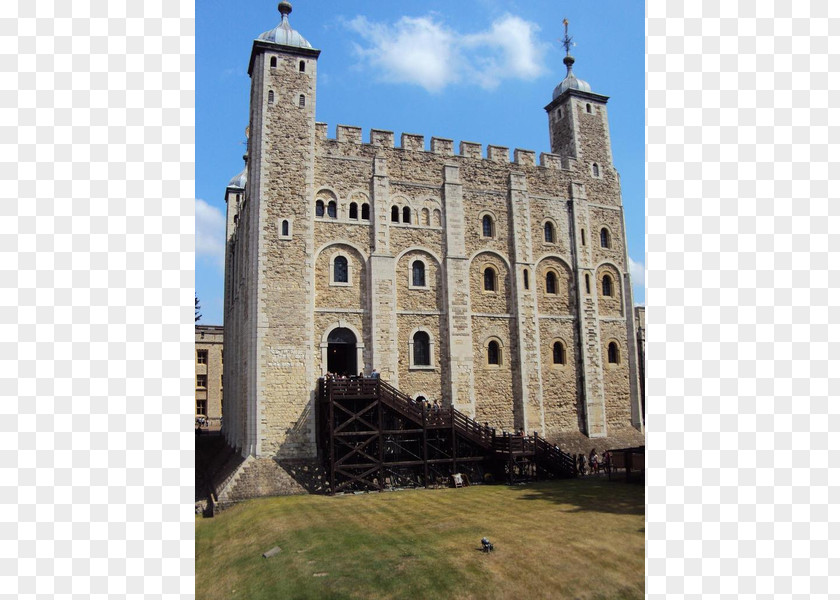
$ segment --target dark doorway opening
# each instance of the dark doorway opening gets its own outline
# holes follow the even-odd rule
[[[328,353],[327,370],[331,373],[339,375],[344,374],[349,376],[358,374],[356,355],[356,346],[357,342],[355,334],[350,330],[346,328],[336,328],[328,335]]]

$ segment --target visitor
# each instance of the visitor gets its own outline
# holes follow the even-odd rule
[[[596,448],[592,448],[589,454],[589,461],[588,459],[590,469],[590,473],[596,473],[597,455]]]
[[[585,467],[585,459],[583,453],[579,453],[578,456],[578,470],[580,475],[584,475],[586,474]]]
[[[378,371],[374,368],[371,373],[371,377],[375,379],[381,378],[380,377],[380,375]]]

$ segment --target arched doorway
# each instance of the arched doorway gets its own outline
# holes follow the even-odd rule
[[[349,328],[339,327],[334,329],[329,333],[327,349],[327,370],[332,373],[337,374],[341,374],[354,375],[358,374],[357,365],[357,341],[356,336]]]

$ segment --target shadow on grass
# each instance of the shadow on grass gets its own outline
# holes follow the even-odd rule
[[[587,478],[552,482],[539,482],[530,484],[525,488],[511,488],[511,491],[519,494],[519,499],[550,501],[559,504],[572,506],[571,512],[599,512],[603,513],[645,515],[645,487],[604,479]]]

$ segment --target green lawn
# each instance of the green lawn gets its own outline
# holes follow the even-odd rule
[[[196,520],[196,590],[198,599],[373,598],[642,598],[644,594],[644,486],[593,478],[515,486],[480,486],[458,489],[408,491],[332,497],[302,496],[252,500],[235,506],[212,519]],[[481,536],[487,536],[497,549],[489,555],[479,551]],[[266,560],[260,555],[277,545],[281,552]]]

